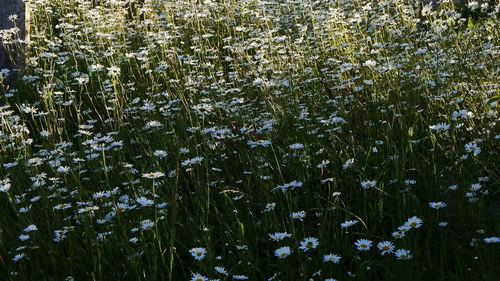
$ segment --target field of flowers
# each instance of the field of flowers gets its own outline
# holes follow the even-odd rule
[[[497,280],[500,273],[499,228],[500,194],[499,6],[473,2],[458,10],[449,1],[436,8],[408,0],[171,0],[31,0],[31,39],[26,43],[11,36],[16,30],[2,32],[3,43],[11,50],[24,46],[26,54],[25,68],[13,85],[0,84],[0,280],[51,281],[166,280],[170,281],[259,280],[291,281],[304,280]],[[8,74],[2,70],[0,81]]]

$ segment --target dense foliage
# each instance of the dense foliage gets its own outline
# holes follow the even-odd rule
[[[26,65],[15,86],[2,85],[0,100],[0,280],[192,280],[493,280],[498,276],[500,154],[498,13],[500,8],[474,2],[458,10],[449,1],[435,9],[415,1],[323,0],[145,1],[113,0],[31,0],[31,39],[26,46]],[[3,42],[12,51],[26,43],[13,37],[15,30],[2,31]]]

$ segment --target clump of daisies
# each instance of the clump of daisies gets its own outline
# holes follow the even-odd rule
[[[397,231],[393,232],[392,235],[395,238],[402,238],[406,236],[407,232],[411,230],[412,229],[417,229],[421,227],[423,223],[422,219],[419,218],[415,216],[414,216],[410,218],[401,226],[399,226]]]

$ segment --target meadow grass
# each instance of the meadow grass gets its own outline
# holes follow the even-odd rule
[[[471,3],[460,11],[448,1],[435,10],[416,1],[324,0],[162,1],[158,0],[134,1],[137,11],[130,13],[125,0],[31,0],[31,33],[29,43],[15,39],[15,30],[2,31],[3,41],[9,50],[26,49],[26,64],[15,85],[2,86],[0,114],[0,280],[192,280],[494,280],[500,275],[498,241],[500,123],[498,113],[499,62],[498,7]]]

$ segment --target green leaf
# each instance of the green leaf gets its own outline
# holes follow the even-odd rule
[[[494,102],[500,101],[500,95],[496,95],[489,99],[487,103],[490,104]]]
[[[472,17],[469,17],[468,22],[468,28],[474,28],[475,26],[474,19],[473,21]]]

